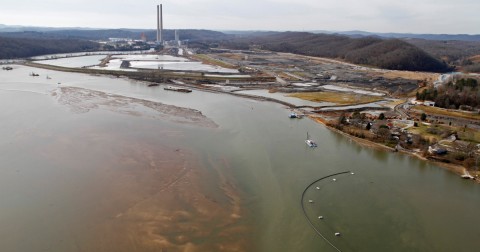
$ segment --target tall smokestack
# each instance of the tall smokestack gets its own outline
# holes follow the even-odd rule
[[[157,6],[157,44],[162,44],[163,46],[163,15],[162,4],[158,5]]]
[[[160,43],[160,5],[157,5],[157,33],[156,42],[159,43]]]
[[[163,46],[163,15],[162,4],[160,4],[160,42]]]

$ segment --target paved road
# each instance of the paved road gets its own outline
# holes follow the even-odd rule
[[[404,101],[406,102],[399,104],[394,107],[394,111],[398,113],[403,118],[409,118],[409,116],[405,109],[404,110],[404,106],[408,105],[408,101]]]

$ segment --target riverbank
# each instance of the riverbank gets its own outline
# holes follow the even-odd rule
[[[312,120],[323,125],[332,131],[342,135],[354,141],[361,146],[383,151],[398,152],[412,156],[422,160],[430,162],[460,176],[465,174],[466,168],[460,165],[452,164],[441,162],[426,158],[418,153],[407,151],[401,150],[397,150],[393,148],[384,145],[380,143],[378,143],[364,139],[353,136],[347,133],[335,128],[328,125],[325,119],[318,117],[312,116],[308,116]],[[480,185],[480,180],[478,179],[473,180]]]
[[[286,106],[291,109],[298,109],[305,114],[310,114],[309,117],[315,121],[324,125],[331,130],[343,135],[344,136],[354,140],[361,145],[367,147],[387,151],[394,151],[396,150],[382,144],[373,142],[368,140],[352,136],[345,132],[328,126],[325,121],[318,117],[316,117],[310,112],[303,110],[292,104],[273,98],[258,96],[242,94],[223,90],[214,88],[208,88],[208,87],[184,83],[186,84],[169,84],[172,85],[177,85],[212,93],[220,93],[227,94],[239,97],[263,101],[268,101],[277,103]],[[429,161],[437,165],[445,168],[458,175],[463,175],[465,169],[463,166],[459,165],[450,164],[428,159],[417,153],[401,150],[399,151],[416,157],[422,160]],[[45,68],[56,71],[74,72],[78,72],[77,69],[68,68],[28,63],[31,67],[36,67]],[[100,70],[92,74],[89,70],[83,73],[91,74],[114,75],[119,74],[119,72],[102,71]],[[138,76],[131,76],[122,72],[126,78],[138,80]],[[158,76],[161,79],[173,76],[163,76],[163,73]],[[151,83],[152,80],[143,80],[142,83]],[[480,183],[478,179],[476,183]],[[156,80],[152,82],[158,82]]]

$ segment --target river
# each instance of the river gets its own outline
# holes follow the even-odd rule
[[[340,251],[476,251],[480,243],[477,238],[480,228],[480,187],[432,164],[405,155],[364,148],[308,119],[292,120],[288,118],[289,111],[282,105],[196,90],[189,94],[165,91],[162,87],[148,87],[144,83],[118,78],[59,72],[16,66],[13,71],[0,71],[0,97],[2,125],[0,132],[0,246],[2,251],[158,251],[164,247],[171,251],[273,251],[337,251],[314,231],[303,214],[302,205],[317,230]],[[180,117],[158,110],[146,100],[193,110],[185,112],[188,116]],[[322,180],[306,190],[305,200],[301,202],[302,193],[310,183],[325,176],[346,171],[350,172]],[[304,142],[307,132],[320,146],[315,149],[308,148]],[[222,211],[232,209],[231,220],[222,222],[231,215]],[[28,75],[33,71],[41,76],[35,78]],[[145,237],[153,237],[154,242],[144,241]],[[178,173],[170,181],[162,179]],[[199,117],[197,110],[206,118]]]

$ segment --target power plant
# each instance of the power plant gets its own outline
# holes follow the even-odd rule
[[[162,4],[158,5],[157,6],[157,33],[156,44],[159,45],[169,47],[181,47],[182,43],[180,39],[180,35],[178,30],[174,30],[174,40],[168,41],[166,41],[164,36],[163,29],[163,11]]]
[[[162,45],[163,45],[163,15],[162,4],[158,5],[157,6],[157,40],[157,44]]]

